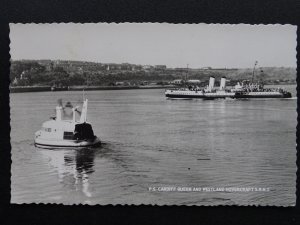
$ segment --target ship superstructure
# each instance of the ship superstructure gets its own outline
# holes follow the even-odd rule
[[[165,91],[165,96],[169,98],[201,98],[205,99],[216,98],[221,98],[234,97],[235,93],[231,92],[231,91],[226,89],[226,78],[224,77],[221,78],[220,86],[219,88],[215,88],[215,78],[210,76],[209,83],[204,89],[200,89],[199,87],[191,87],[174,89],[170,89]]]

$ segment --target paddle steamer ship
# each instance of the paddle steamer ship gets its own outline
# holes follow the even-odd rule
[[[264,88],[264,84],[253,83],[254,71],[257,63],[256,61],[253,71],[252,80],[251,82],[247,81],[239,82],[231,89],[226,89],[226,78],[222,76],[220,83],[220,88],[214,88],[215,81],[215,77],[210,77],[208,86],[206,88],[202,89],[198,87],[186,87],[173,89],[169,89],[165,91],[165,96],[168,98],[186,99],[197,98],[207,99],[228,98],[238,99],[245,98],[290,98],[292,97],[291,93],[287,91],[282,88]]]

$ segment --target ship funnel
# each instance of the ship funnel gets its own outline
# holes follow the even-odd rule
[[[215,79],[214,77],[210,77],[209,82],[209,88],[208,86],[209,91],[212,91],[214,87]]]
[[[64,109],[60,106],[57,106],[56,109],[56,121],[61,121],[62,117],[62,109]]]
[[[83,104],[82,109],[81,117],[80,118],[80,123],[82,123],[86,122],[87,118],[87,107],[88,99],[86,99]]]
[[[72,108],[72,116],[73,114],[72,121],[75,122],[76,122],[76,108]]]
[[[220,90],[225,90],[226,84],[226,78],[224,77],[222,77],[220,83]]]

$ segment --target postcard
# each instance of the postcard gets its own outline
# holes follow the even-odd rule
[[[296,127],[297,123],[296,62],[296,25],[201,24],[135,23],[39,24],[23,24],[10,24],[10,49],[11,61],[10,74],[11,154],[11,203],[42,203],[104,205],[190,205],[203,206],[233,205],[244,206],[250,205],[263,206],[294,206],[296,202]]]

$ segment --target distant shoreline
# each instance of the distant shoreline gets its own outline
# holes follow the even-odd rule
[[[54,91],[52,92],[59,91],[79,91],[86,90],[84,91],[101,90],[120,90],[141,89],[158,89],[173,88],[176,86],[170,85],[166,85],[162,86],[162,85],[149,85],[145,86],[74,86],[58,88],[54,88],[54,89],[50,86],[22,86],[10,87],[10,93],[15,93],[36,92],[47,92]]]
[[[103,90],[121,90],[142,89],[159,89],[176,88],[176,86],[172,85],[148,85],[144,86],[74,86],[58,88],[53,89],[51,86],[20,86],[10,87],[10,93],[16,93],[37,92],[41,92],[70,91],[81,91],[86,90],[84,91]],[[283,83],[279,84],[265,84],[268,85],[275,85],[273,86],[282,85],[296,85],[296,83]]]

